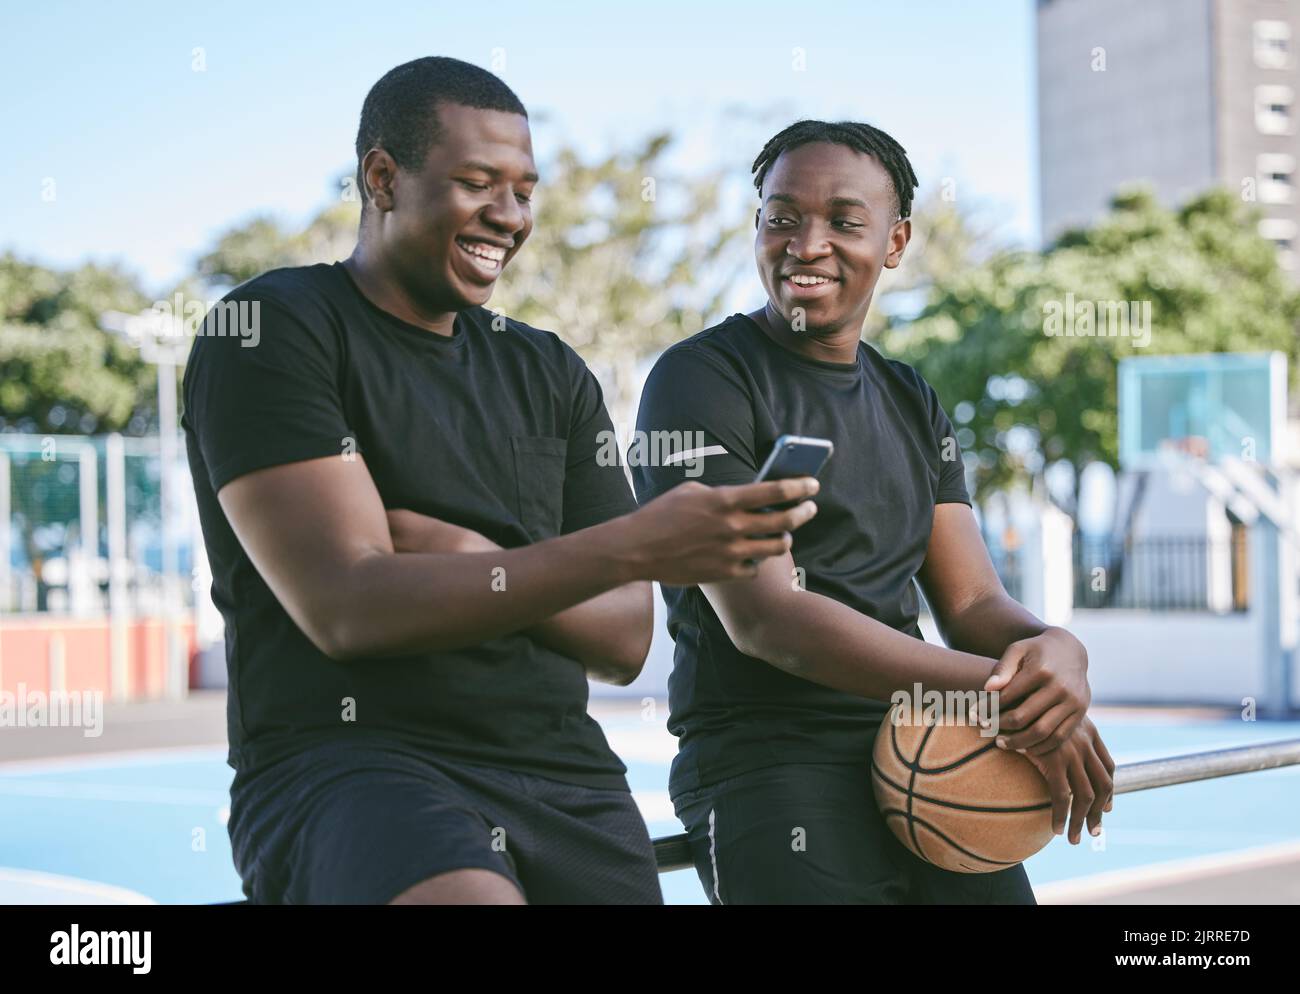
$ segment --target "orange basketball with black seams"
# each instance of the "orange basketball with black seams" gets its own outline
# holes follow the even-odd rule
[[[900,842],[918,857],[949,871],[968,873],[992,872],[1015,866],[1043,848],[1053,838],[1049,786],[1034,765],[1022,755],[997,748],[993,737],[981,735],[978,726],[950,724],[894,724],[901,706],[896,704],[882,723],[876,739],[872,763],[872,779],[877,802],[884,819]]]

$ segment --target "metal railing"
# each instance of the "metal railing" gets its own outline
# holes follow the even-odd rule
[[[1115,769],[1114,792],[1120,794],[1300,764],[1300,738],[1120,765]],[[693,868],[687,834],[678,834],[653,840],[659,873]]]
[[[1151,537],[1129,542],[1086,538],[1074,535],[1074,607],[1079,608],[1105,608],[1201,611],[1225,613],[1247,609],[1247,549],[1245,529],[1236,531],[1231,539],[1212,540],[1202,536],[1177,536]]]

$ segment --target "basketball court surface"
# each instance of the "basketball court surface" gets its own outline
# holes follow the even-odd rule
[[[85,738],[78,729],[3,730],[0,741],[6,760],[0,766],[0,903],[211,903],[242,898],[225,830],[233,771],[225,764],[223,692],[197,692],[186,701],[108,707],[101,738]],[[1040,903],[1300,903],[1300,767],[1291,767],[1118,796],[1101,841],[1088,836],[1076,847],[1059,838],[1025,864]],[[1300,722],[1243,722],[1234,715],[1207,710],[1095,709],[1092,714],[1118,764],[1300,736]],[[665,787],[676,741],[665,730],[666,703],[659,701],[652,712],[637,702],[595,701],[591,709],[629,769],[628,780],[654,838],[681,832]],[[661,875],[665,901],[671,904],[707,904],[694,870]]]

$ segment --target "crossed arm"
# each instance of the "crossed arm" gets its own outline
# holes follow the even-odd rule
[[[653,596],[650,582],[637,581],[609,590],[525,629],[525,633],[550,647],[583,663],[589,678],[618,685],[629,685],[641,671],[652,638]],[[502,551],[500,546],[478,533],[408,510],[388,510],[386,517],[394,549],[400,553],[478,553]]]
[[[216,495],[236,536],[272,593],[307,637],[328,657],[343,661],[467,647],[515,632],[525,632],[579,660],[594,678],[628,684],[643,667],[653,624],[649,580],[679,585],[753,575],[756,561],[788,552],[791,532],[813,516],[817,482],[807,478],[711,488],[690,482],[628,514],[576,532],[514,549],[501,549],[476,532],[423,516],[387,511],[363,460],[332,456],[260,469],[226,483]],[[779,512],[764,509],[785,503],[795,505]]]
[[[615,542],[585,541],[571,535],[511,550],[501,549],[475,533],[446,524],[437,541],[424,542],[428,551],[397,555],[383,503],[363,461],[330,457],[270,467],[233,480],[217,494],[223,510],[257,570],[298,626],[327,656],[341,660],[464,647],[520,630],[581,660],[595,678],[621,683],[634,679],[643,664],[651,636],[652,601],[649,582],[629,578],[633,570],[614,552]],[[506,591],[493,592],[493,577],[506,577]]]

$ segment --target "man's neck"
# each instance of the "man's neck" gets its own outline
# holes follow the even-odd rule
[[[754,320],[769,338],[782,347],[804,357],[824,362],[851,364],[856,362],[861,330],[855,330],[851,322],[836,330],[814,336],[808,333],[796,333],[768,301],[763,308],[747,315]]]
[[[378,262],[374,253],[359,243],[351,255],[343,263],[361,291],[374,305],[405,322],[449,338],[454,332],[455,312],[428,314],[421,312],[413,299],[405,290],[389,269]]]

